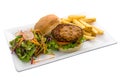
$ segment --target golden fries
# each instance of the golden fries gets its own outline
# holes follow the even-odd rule
[[[93,26],[89,24],[82,20],[79,20],[79,22],[81,22],[84,26],[89,27]]]
[[[78,26],[83,29],[83,36],[87,39],[85,40],[90,40],[95,39],[95,36],[100,35],[101,35],[105,32],[104,31],[93,25],[91,24],[94,22],[96,22],[96,18],[86,18],[86,16],[84,15],[70,15],[66,18],[61,18],[61,23],[68,24],[70,24]]]
[[[90,24],[96,21],[96,18],[86,18],[82,19],[83,21]]]
[[[71,22],[69,19],[61,18],[61,23],[66,24],[70,24],[75,25],[72,23]]]
[[[98,32],[93,26],[92,28],[92,32],[95,36],[96,34],[97,36]]]
[[[96,37],[86,35],[83,35],[85,39],[90,40],[96,39],[94,38]]]
[[[68,19],[82,19],[86,17],[87,16],[81,15],[70,15],[69,14]]]
[[[78,26],[82,28],[82,29],[86,27],[85,26],[77,20],[75,19],[73,19],[73,23]]]
[[[86,27],[82,30],[89,32],[89,33],[92,32],[92,27]]]
[[[84,30],[83,29],[83,34],[88,36],[92,36],[92,33],[87,32]]]
[[[100,29],[95,26],[92,27],[98,31],[98,35],[99,33],[100,35],[104,33],[104,31]]]

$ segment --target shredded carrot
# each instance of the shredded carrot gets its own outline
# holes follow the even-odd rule
[[[41,45],[39,43],[33,40],[31,40],[31,42],[37,45]]]
[[[31,42],[37,45],[41,45],[40,44],[37,40],[37,38],[36,40],[35,38],[31,40]]]
[[[44,53],[46,53],[47,47],[44,40],[43,35],[41,38],[41,44],[43,45]]]
[[[23,37],[21,38],[20,39],[20,40],[18,44],[19,47],[20,45],[24,39]]]
[[[41,36],[40,39],[39,43],[38,40],[34,37],[35,38],[30,41],[35,44],[37,46],[36,49],[35,53],[33,54],[37,57],[40,53],[46,53],[47,49],[47,44],[46,46],[44,35],[42,35],[41,31],[39,29],[33,30],[35,33],[36,35],[36,33]]]

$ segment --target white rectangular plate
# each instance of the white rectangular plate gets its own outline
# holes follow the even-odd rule
[[[55,58],[50,59],[48,60],[42,61],[38,63],[35,64],[25,63],[19,60],[17,56],[15,54],[11,54],[14,62],[15,67],[17,71],[21,71],[33,68],[34,67],[40,66],[48,63],[63,59],[69,57],[79,54],[87,52],[93,50],[104,47],[110,45],[115,44],[116,42],[108,33],[107,34],[105,30],[104,33],[105,31],[104,35],[98,36],[95,38],[95,40],[88,41],[84,42],[80,49],[78,51],[71,53],[65,53],[57,51],[55,53]],[[15,34],[17,31],[30,29],[34,27],[34,24],[30,25],[28,25],[14,28],[6,30],[5,33],[7,40],[9,46],[10,46],[9,44],[9,40],[10,41],[15,38]]]

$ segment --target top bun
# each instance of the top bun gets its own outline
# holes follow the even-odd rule
[[[54,14],[50,14],[41,18],[40,19],[35,25],[34,29],[36,29],[40,30],[42,34],[49,34],[51,31],[52,30],[57,26],[60,22],[59,18],[55,15]]]

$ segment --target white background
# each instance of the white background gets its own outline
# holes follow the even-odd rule
[[[120,48],[119,44],[120,40],[120,29],[119,31],[120,25],[120,17],[119,0],[0,0],[0,64],[0,80],[35,80],[33,79],[42,80],[120,80]],[[59,17],[66,16],[70,14],[83,14],[87,15],[91,17],[96,17],[100,27],[101,25],[105,30],[110,33],[110,34],[118,43],[118,44],[110,46],[96,50],[82,54],[75,56],[62,60],[42,66],[25,71],[21,72],[17,72],[14,67],[14,65],[11,56],[10,51],[6,42],[5,36],[4,34],[4,30],[9,28],[21,26],[33,23],[36,23],[39,19],[40,17],[51,13],[53,13],[59,16]]]

